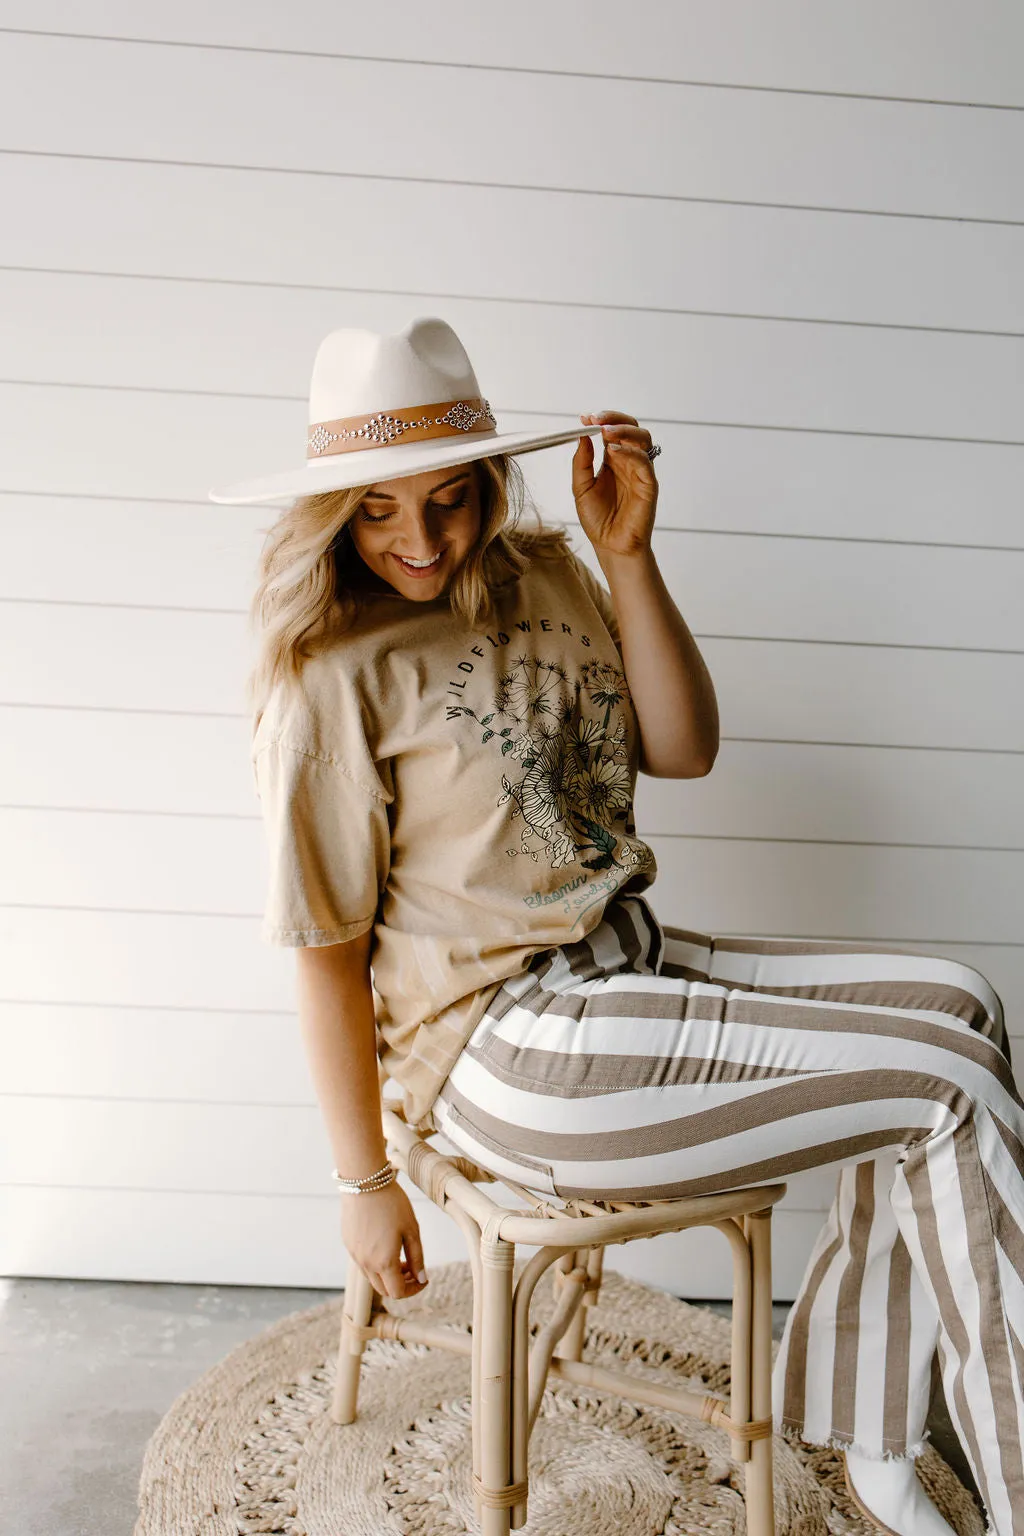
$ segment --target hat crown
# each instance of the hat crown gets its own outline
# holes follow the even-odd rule
[[[359,328],[337,328],[326,335],[319,345],[313,365],[309,402],[309,424],[383,411],[391,412],[455,399],[479,397],[481,391],[470,360],[456,332],[438,317],[419,317],[395,335]]]

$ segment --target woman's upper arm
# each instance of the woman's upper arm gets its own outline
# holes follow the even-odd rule
[[[301,1012],[329,1021],[332,1030],[339,1015],[351,1026],[371,1028],[375,1023],[376,1012],[370,964],[372,928],[354,938],[325,945],[303,946],[296,949],[297,986]]]
[[[323,945],[305,946],[296,948],[296,961],[298,966],[309,972],[330,972],[352,984],[365,984],[368,990],[371,982],[370,963],[373,935],[373,925],[351,939]]]

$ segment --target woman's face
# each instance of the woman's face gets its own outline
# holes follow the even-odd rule
[[[477,465],[473,462],[373,484],[349,523],[353,545],[368,568],[401,595],[420,602],[440,596],[480,535],[480,501]],[[434,561],[417,570],[404,562]]]

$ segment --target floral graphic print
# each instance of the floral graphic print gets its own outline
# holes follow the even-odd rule
[[[450,709],[448,718],[469,717],[482,729],[481,743],[493,743],[506,763],[498,806],[513,802],[512,820],[522,819],[519,846],[507,849],[509,856],[528,855],[536,862],[543,852],[553,870],[575,864],[595,872],[614,868],[631,871],[645,860],[644,844],[636,848],[626,835],[631,829],[631,788],[624,705],[629,693],[624,673],[605,661],[587,661],[574,683],[561,665],[521,655],[510,670],[499,678],[492,711],[481,716],[465,705]]]

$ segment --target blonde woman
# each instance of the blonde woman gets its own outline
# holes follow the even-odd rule
[[[600,411],[554,432],[501,432],[456,332],[430,316],[393,335],[337,329],[322,341],[313,368],[305,464],[210,494],[224,502],[290,501],[265,538],[253,611],[261,645],[252,681],[254,774],[268,840],[269,880],[263,939],[296,948],[299,1017],[336,1168],[344,1246],[382,1295],[414,1296],[427,1282],[416,1215],[387,1158],[380,1114],[381,1079],[398,1084],[409,1123],[437,1131],[479,1163],[549,1195],[653,1199],[772,1181],[814,1166],[837,1170],[837,1193],[788,1318],[772,1387],[778,1430],[844,1449],[850,1491],[877,1528],[905,1536],[950,1536],[913,1471],[925,1441],[932,1358],[938,1350],[950,1413],[997,1536],[1024,1536],[1024,1106],[1012,1077],[1001,1002],[985,976],[965,964],[911,950],[827,941],[721,937],[661,924],[644,895],[658,869],[633,820],[636,772],[687,779],[711,772],[720,745],[716,692],[695,641],[665,586],[651,546],[658,494],[651,433],[624,411]],[[598,581],[557,528],[523,527],[524,487],[517,455],[577,438],[570,483],[577,516],[608,584]]]

